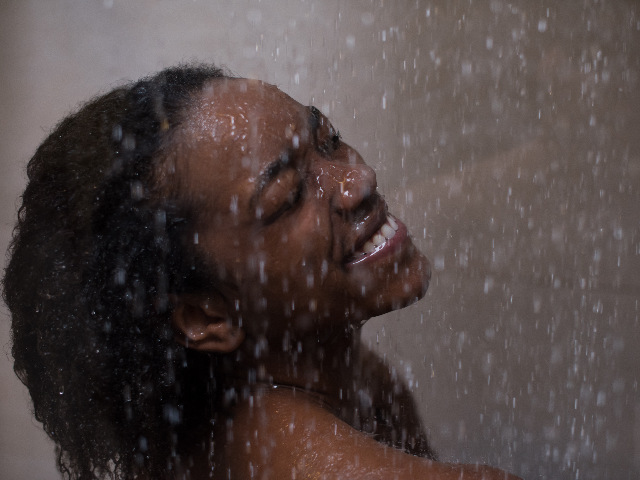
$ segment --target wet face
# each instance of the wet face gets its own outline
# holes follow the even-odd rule
[[[193,232],[194,245],[224,280],[221,290],[233,315],[249,335],[281,336],[287,331],[292,334],[331,332],[414,302],[426,292],[430,275],[429,262],[413,245],[402,222],[388,213],[386,204],[376,189],[376,177],[357,152],[341,140],[337,131],[317,109],[303,106],[273,86],[246,79],[221,79],[213,82],[203,91],[180,132],[173,160],[168,168],[175,171],[175,179],[197,210],[198,220]]]

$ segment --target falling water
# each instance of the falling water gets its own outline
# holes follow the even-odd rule
[[[363,338],[412,389],[433,445],[443,460],[490,463],[528,478],[587,479],[640,477],[640,404],[637,350],[640,346],[640,91],[640,11],[633,1],[573,0],[563,2],[489,1],[294,0],[231,2],[75,2],[55,0],[34,5],[13,0],[1,18],[3,80],[2,177],[2,246],[8,243],[16,199],[24,182],[22,167],[44,135],[74,105],[124,78],[134,78],[190,57],[225,64],[238,74],[272,82],[303,103],[312,103],[330,117],[343,136],[378,171],[378,183],[394,214],[406,222],[418,246],[432,258],[433,278],[427,298],[410,308],[371,320],[363,329]],[[0,476],[11,478],[54,478],[52,451],[30,418],[23,393],[4,359],[1,376],[11,393],[0,414],[8,442],[0,442],[2,457],[10,459]],[[42,463],[23,457],[27,444]],[[1,343],[8,343],[8,326],[3,321]]]

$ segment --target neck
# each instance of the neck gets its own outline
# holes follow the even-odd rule
[[[248,386],[251,390],[272,386],[287,386],[311,392],[333,409],[338,410],[342,403],[343,392],[349,389],[355,376],[354,369],[358,366],[359,343],[359,331],[350,331],[336,334],[326,341],[319,341],[317,337],[298,338],[285,341],[282,338],[268,342],[248,336],[237,352],[217,358],[215,370],[227,387],[234,387],[241,396]],[[189,467],[193,478],[208,478],[212,460],[209,448],[212,432],[210,423],[205,421],[199,429],[193,429],[185,442],[189,445],[193,466]],[[225,435],[224,427],[218,431],[216,435]]]
[[[324,342],[319,342],[317,337],[307,337],[302,339],[273,341],[269,344],[248,337],[236,358],[240,361],[233,364],[233,373],[229,373],[241,387],[254,382],[269,385],[285,385],[319,393],[329,398],[338,398],[340,391],[349,382],[359,347],[359,332],[348,331],[336,335]]]

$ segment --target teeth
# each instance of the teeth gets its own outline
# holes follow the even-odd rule
[[[375,233],[371,240],[375,246],[379,246],[386,242],[386,238],[381,234],[379,233]]]
[[[380,230],[381,234],[387,239],[392,239],[395,234],[396,230],[393,229],[390,225],[385,223]]]
[[[398,229],[398,225],[390,215],[384,225],[376,232],[373,235],[362,247],[361,250],[354,252],[356,257],[372,253],[375,250],[386,242],[394,237]]]
[[[371,253],[374,251],[376,246],[370,241],[367,241],[364,245],[362,249],[365,253],[366,254]]]

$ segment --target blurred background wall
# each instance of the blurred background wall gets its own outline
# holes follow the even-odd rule
[[[640,14],[637,2],[605,0],[527,1],[329,0],[46,0],[0,0],[0,249],[6,250],[29,157],[57,121],[95,93],[184,60],[210,61],[228,66],[235,74],[266,79],[305,104],[312,103],[328,114],[343,135],[378,172],[380,186],[395,213],[406,220],[418,243],[434,262],[434,276],[427,298],[413,307],[369,321],[363,332],[364,341],[384,356],[413,389],[434,446],[444,460],[491,463],[528,478],[583,479],[640,478],[640,319]],[[28,395],[11,370],[8,316],[4,305],[0,313],[0,477],[10,479],[56,479],[53,448],[31,415]]]

